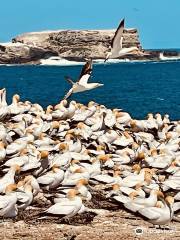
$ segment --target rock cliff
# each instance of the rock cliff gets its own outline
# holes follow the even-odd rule
[[[42,32],[26,33],[18,36],[12,39],[12,43],[8,44],[0,45],[0,64],[5,63],[9,64],[14,63],[37,63],[39,59],[46,58],[53,56],[58,56],[69,59],[78,60],[80,61],[86,58],[92,57],[93,58],[104,58],[109,47],[112,38],[114,34],[115,30],[60,30],[58,31],[50,31]],[[124,37],[123,46],[126,47],[132,46],[136,46],[141,50],[141,45],[140,43],[137,29],[124,29]],[[136,56],[133,57],[136,58]]]
[[[27,33],[17,36],[13,38],[11,43],[5,44],[0,44],[0,64],[36,64],[40,63],[40,59],[46,59],[52,56],[58,56],[66,59],[71,60],[81,61],[87,58],[91,58],[96,59],[105,58],[107,52],[110,45],[111,40],[116,30],[59,30],[57,31],[51,31],[37,32]],[[131,60],[159,60],[160,51],[147,51],[143,50],[139,38],[138,29],[125,29],[123,35],[124,38],[123,43],[123,47],[128,47],[135,46],[139,48],[139,51],[137,53],[122,57],[123,58],[127,58]],[[177,56],[177,53],[166,53],[165,51],[164,56]]]

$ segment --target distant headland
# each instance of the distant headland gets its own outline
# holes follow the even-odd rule
[[[104,59],[112,38],[114,34],[115,30],[57,30],[59,31],[54,31],[32,32],[19,35],[15,37],[8,43],[0,43],[0,64],[40,64],[44,61],[52,58],[54,62],[60,59],[79,62],[84,61],[88,58],[97,59]],[[180,58],[179,54],[176,50],[171,51],[151,50],[144,50],[139,39],[139,35],[138,30],[133,28],[134,29],[125,29],[123,35],[123,46],[126,47],[135,46],[140,50],[136,53],[126,55],[120,58],[125,61],[133,61],[137,60],[141,61],[152,60],[156,61],[161,60],[176,59]]]

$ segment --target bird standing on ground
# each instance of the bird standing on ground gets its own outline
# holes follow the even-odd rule
[[[128,48],[123,48],[122,44],[123,40],[123,36],[124,26],[125,19],[122,19],[120,23],[111,42],[111,51],[107,53],[107,55],[105,59],[105,63],[109,58],[113,59],[118,58],[121,56],[123,56],[129,53],[133,53],[134,51],[138,51],[138,48],[133,46]]]
[[[74,82],[71,78],[67,77],[64,78],[68,81],[68,82],[72,84],[72,87],[65,96],[64,99],[66,99],[70,97],[73,93],[83,92],[89,90],[102,86],[103,86],[103,84],[97,83],[88,83],[88,81],[91,75],[92,71],[92,60],[88,61],[87,61],[85,65],[83,67],[81,73],[77,82]]]

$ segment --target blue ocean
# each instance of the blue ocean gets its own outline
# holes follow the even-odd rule
[[[94,64],[93,73],[90,81],[103,83],[104,87],[82,93],[73,94],[71,98],[72,99],[85,104],[92,100],[105,105],[110,108],[120,108],[130,113],[133,117],[138,119],[145,118],[148,112],[166,114],[167,112],[172,120],[180,120],[180,61],[170,61],[168,62],[131,62],[108,64]],[[62,99],[70,87],[69,83],[64,80],[65,75],[71,76],[75,80],[77,79],[82,67],[83,66],[0,66],[0,88],[6,88],[8,101],[10,104],[12,96],[16,93],[20,95],[22,101],[27,100],[31,101],[33,103],[39,103],[44,107],[56,104]]]

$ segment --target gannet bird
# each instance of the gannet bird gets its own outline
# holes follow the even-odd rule
[[[173,217],[174,212],[173,209],[174,200],[173,197],[169,196],[168,196],[163,203],[164,203],[163,207],[147,207],[139,209],[138,212],[145,217],[146,217],[149,222],[155,225],[164,225],[170,222]]]
[[[6,187],[5,191],[5,195],[1,196],[0,197],[0,216],[3,217],[15,217],[17,215],[18,211],[16,204],[17,200],[17,197],[16,192],[13,192],[17,189],[17,185],[15,184],[10,184]]]
[[[33,200],[33,192],[32,194],[33,189],[30,183],[26,183],[23,187],[23,190],[19,189],[17,190],[16,195],[17,193],[18,208],[21,209],[25,209],[30,205]],[[18,184],[17,185],[18,187]]]
[[[64,217],[64,216],[69,217],[71,217],[77,214],[81,209],[83,205],[82,203],[82,199],[78,196],[76,196],[78,192],[74,189],[72,189],[68,191],[67,196],[66,198],[62,198],[62,200],[60,202],[56,203],[46,210],[45,213],[53,214],[58,215]]]
[[[88,81],[91,75],[92,71],[92,60],[88,61],[86,63],[83,67],[81,73],[77,82],[73,82],[71,78],[67,77],[64,78],[73,85],[72,86],[72,87],[65,96],[64,99],[70,98],[71,94],[75,93],[82,92],[93,89],[98,87],[103,86],[103,84],[97,83],[88,83]]]
[[[123,56],[129,53],[131,53],[135,51],[138,51],[138,48],[136,47],[123,48],[122,44],[123,40],[123,36],[124,24],[125,20],[123,19],[120,23],[111,42],[111,50],[107,55],[105,59],[105,63],[109,58],[113,59],[117,58],[121,56]]]
[[[10,184],[14,184],[15,182],[14,178],[16,173],[20,173],[21,168],[20,167],[19,165],[13,165],[12,167],[11,165],[11,169],[10,167],[8,171],[0,180],[0,193],[3,193],[8,185]]]

